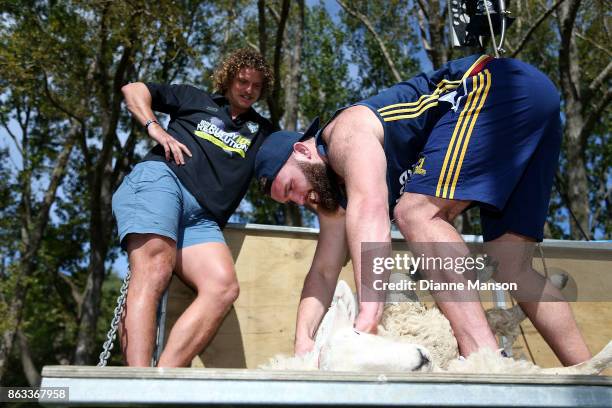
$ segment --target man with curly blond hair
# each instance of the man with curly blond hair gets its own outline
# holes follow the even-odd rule
[[[252,107],[272,85],[273,73],[261,54],[248,49],[239,49],[225,59],[214,73],[215,93],[211,94],[189,85],[131,83],[122,88],[128,109],[144,127],[151,138],[158,143],[124,180],[113,196],[113,210],[122,247],[127,250],[132,274],[121,331],[121,343],[126,363],[131,366],[150,366],[154,343],[156,308],[173,272],[197,292],[197,297],[175,323],[158,363],[160,367],[187,366],[212,338],[223,318],[237,297],[239,289],[232,258],[221,231],[247,191],[253,172],[255,154],[271,129],[271,123],[258,114]],[[153,110],[171,115],[168,128],[164,129],[156,119]]]
[[[270,88],[272,87],[274,80],[273,72],[259,53],[247,48],[242,48],[233,53],[218,66],[213,75],[213,85],[216,92],[224,95],[230,88],[233,80],[238,72],[246,67],[260,72],[263,76],[263,81],[260,98],[266,97]]]

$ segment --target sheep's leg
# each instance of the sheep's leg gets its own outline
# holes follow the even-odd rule
[[[592,358],[582,363],[568,367],[552,368],[542,369],[542,374],[565,375],[595,375],[612,366],[612,341],[610,341],[605,348]]]

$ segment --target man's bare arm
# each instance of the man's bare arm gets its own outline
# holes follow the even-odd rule
[[[152,107],[152,97],[146,85],[140,82],[136,82],[125,85],[121,88],[126,102],[127,107],[131,114],[144,126],[148,120],[156,120]],[[150,137],[163,146],[165,153],[166,160],[169,162],[172,156],[178,165],[186,164],[182,153],[184,153],[191,157],[192,155],[188,148],[183,144],[179,142],[166,132],[159,123],[153,123],[148,126],[147,130]]]
[[[362,277],[361,255],[363,242],[390,242],[390,226],[388,202],[388,191],[386,179],[386,157],[383,149],[384,135],[382,125],[376,116],[368,107],[356,106],[348,109],[335,119],[330,128],[325,131],[323,136],[328,145],[330,165],[344,179],[348,197],[348,204],[346,214],[346,229],[349,249],[355,274],[355,280],[360,299],[359,314],[355,325],[356,329],[375,333],[382,314],[383,303],[377,302],[364,302],[361,285]]]
[[[344,211],[340,210],[337,216],[319,216],[320,232],[315,253],[311,267],[305,279],[297,316],[295,343],[295,353],[301,355],[311,350],[314,345],[314,335],[331,302],[340,271],[345,262],[347,254]]]

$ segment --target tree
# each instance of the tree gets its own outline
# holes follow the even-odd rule
[[[406,1],[355,1],[350,4],[344,0],[338,0],[338,4],[345,10],[341,18],[350,34],[347,38],[347,48],[357,66],[357,86],[358,94],[352,96],[353,101],[371,96],[379,91],[413,75],[419,71],[419,61],[414,57],[418,50],[416,43],[416,34],[410,23],[411,7]]]
[[[18,172],[16,186],[19,192],[19,201],[16,213],[21,225],[17,259],[13,260],[14,266],[10,275],[11,294],[3,293],[3,302],[7,307],[6,323],[0,344],[0,383],[2,383],[15,339],[18,334],[30,281],[37,267],[36,256],[42,244],[43,236],[49,222],[51,207],[55,200],[58,188],[64,176],[70,155],[81,130],[77,123],[65,119],[54,127],[46,118],[45,107],[38,100],[33,88],[20,89],[19,85],[14,84],[8,98],[8,103],[16,109],[8,114],[5,111],[1,121],[6,131],[12,138],[21,156],[22,167]],[[32,183],[43,178],[48,179],[41,196],[32,191]],[[8,125],[10,118],[18,123],[20,134],[15,134]],[[1,57],[7,63],[4,67],[9,69],[13,63],[6,54]],[[12,49],[8,47],[3,49],[10,53]],[[37,75],[34,71],[25,74]],[[22,347],[25,342],[21,339]],[[13,80],[20,80],[13,76]]]
[[[610,32],[606,24],[604,2],[594,1],[584,2],[577,0],[559,0],[538,4],[522,1],[516,2],[519,13],[517,22],[510,32],[508,47],[511,54],[530,62],[544,71],[557,83],[561,92],[564,132],[560,170],[557,177],[551,215],[557,225],[549,225],[549,231],[557,237],[570,237],[574,239],[584,239],[583,230],[587,237],[610,237],[612,228],[610,217],[610,138],[609,133],[610,115],[605,114],[610,104],[611,96],[609,81],[612,65],[610,61],[612,53],[606,45],[610,43]],[[569,219],[569,235],[564,234],[561,225],[565,224]],[[576,218],[567,214],[568,208]]]
[[[64,190],[87,215],[88,256],[86,279],[79,281],[73,276],[68,277],[72,290],[68,291],[77,305],[77,324],[75,352],[72,361],[78,364],[92,363],[94,353],[96,329],[100,310],[102,284],[107,274],[106,260],[113,253],[110,249],[114,244],[114,224],[110,210],[112,193],[137,157],[135,149],[141,134],[122,107],[121,85],[134,80],[170,81],[188,72],[197,78],[204,64],[200,57],[213,47],[204,16],[211,12],[211,6],[197,2],[186,2],[180,6],[172,2],[162,2],[153,6],[145,2],[112,2],[100,1],[85,3],[59,2],[33,2],[23,6],[9,6],[5,13],[8,23],[2,33],[3,47],[3,78],[16,77],[7,89],[7,94],[13,95],[22,83],[35,90],[36,100],[56,113],[48,126],[55,132],[45,135],[55,142],[62,142],[65,149],[78,145],[78,158],[72,173],[80,182]],[[34,187],[24,177],[24,225],[37,227],[27,232],[35,238],[26,237],[21,240],[27,244],[20,252],[19,261],[26,265],[40,247],[40,239],[46,227],[46,221],[27,220],[33,214],[40,218],[49,211],[37,211],[26,205]],[[23,290],[18,284],[14,293],[15,305],[8,312],[17,328],[20,314],[17,310],[23,307]],[[22,102],[21,112],[34,112],[37,107],[31,97]],[[14,100],[9,100],[7,112],[14,115],[18,108]],[[4,341],[1,356],[9,352],[13,342]],[[29,276],[35,271],[32,267],[15,276]],[[40,127],[39,122],[29,126]]]

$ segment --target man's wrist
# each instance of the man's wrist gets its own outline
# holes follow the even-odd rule
[[[149,119],[145,122],[144,126],[145,130],[149,131],[148,130],[149,128],[152,124],[156,124],[161,126],[157,120],[155,119]]]
[[[377,320],[382,316],[382,312],[383,308],[381,302],[361,302],[359,306],[359,315],[363,318],[367,318],[373,320]]]

